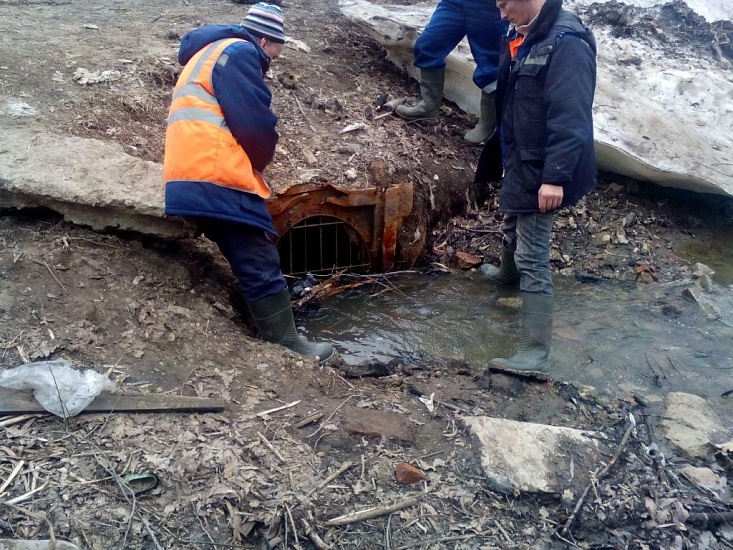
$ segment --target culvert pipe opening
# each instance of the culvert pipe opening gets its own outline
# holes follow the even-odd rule
[[[297,276],[307,273],[324,274],[339,270],[359,273],[367,271],[371,266],[369,252],[363,239],[353,227],[339,218],[326,216],[313,216],[302,220],[284,232],[277,243],[283,274]]]

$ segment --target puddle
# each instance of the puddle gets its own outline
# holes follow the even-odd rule
[[[632,392],[642,396],[663,395],[671,391],[685,391],[704,396],[718,396],[724,391],[733,389],[733,328],[705,317],[695,302],[683,298],[681,285],[643,285],[609,282],[589,284],[566,278],[556,278],[553,358],[556,379],[591,385],[622,397]],[[386,362],[397,357],[414,362],[448,368],[466,365],[481,370],[490,358],[505,356],[513,351],[517,337],[521,304],[517,293],[456,274],[433,276],[419,274],[392,279],[393,290],[377,287],[335,296],[323,302],[317,315],[304,321],[308,330],[334,343],[347,363]]]
[[[707,238],[690,241],[681,246],[677,253],[685,259],[693,263],[699,262],[705,264],[716,272],[713,278],[719,284],[723,286],[733,286],[733,226],[715,229]]]

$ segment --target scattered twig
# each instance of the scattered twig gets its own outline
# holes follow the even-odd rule
[[[291,94],[295,100],[297,105],[303,116],[305,120],[308,124],[310,128],[313,132],[316,132],[316,129],[310,121],[305,112],[300,102],[295,94],[291,92]]]
[[[64,292],[66,292],[66,289],[56,276],[52,269],[50,267],[45,261],[41,261],[34,259],[32,259],[33,262],[46,267],[49,272]]]
[[[257,413],[256,412],[256,416],[262,419],[272,413],[291,408],[302,402],[298,400],[285,405],[268,410]]]
[[[344,406],[353,396],[351,395],[346,398],[331,414],[324,422],[322,422],[318,429],[317,429],[306,437],[311,437],[315,435],[323,429],[340,408]]]
[[[26,421],[27,420],[39,416],[35,414],[28,414],[14,417],[10,417],[0,421],[0,427],[5,427]]]
[[[298,537],[297,528],[292,515],[290,508],[286,502],[283,502],[284,505],[293,530],[293,535],[295,542],[296,548],[300,550],[301,548]]]
[[[315,547],[319,550],[329,550],[330,546],[325,543],[320,537],[313,527],[305,518],[301,517],[300,520],[303,525],[305,534],[311,541]]]
[[[49,529],[49,537],[50,541],[49,548],[56,548],[56,542],[55,529],[53,524],[45,514],[40,514],[23,507],[7,502],[0,501],[0,506],[7,506],[30,517],[46,523]]]
[[[299,429],[309,425],[317,421],[323,417],[323,412],[316,412],[304,418],[295,424],[294,423],[294,427]]]
[[[434,403],[436,404],[457,412],[460,412],[465,414],[469,414],[469,411],[466,410],[460,407],[447,403],[443,401],[435,400],[434,398]]]
[[[20,460],[16,465],[12,471],[9,476],[3,483],[0,487],[0,495],[2,495],[5,490],[10,484],[17,475],[23,466],[24,466],[25,462],[24,460]]]
[[[354,465],[351,461],[346,461],[333,473],[312,489],[307,494],[308,498],[312,494],[322,489],[328,485],[333,480]]]
[[[343,515],[324,522],[324,526],[336,526],[345,525],[362,521],[379,517],[416,505],[418,502],[418,498],[409,498],[386,507],[376,507]]]
[[[590,490],[596,482],[604,478],[615,464],[626,446],[629,438],[633,430],[636,426],[635,422],[631,422],[628,427],[617,449],[612,458],[609,462],[600,472],[593,476],[575,506],[571,514],[561,529],[561,535],[567,534],[571,526],[583,505],[585,498]]]
[[[284,458],[282,456],[267,439],[267,438],[258,431],[257,435],[268,448],[270,449],[280,462],[284,464],[286,462]]]
[[[197,518],[199,525],[204,533],[205,533],[207,537],[213,545],[214,541],[207,529],[204,526],[202,520],[200,516],[196,511],[196,509],[194,503],[191,503],[191,507],[193,511],[194,516]]]
[[[13,505],[18,504],[26,500],[36,493],[37,493],[46,489],[49,483],[47,482],[42,485],[24,494],[14,498],[6,501],[6,504]]]

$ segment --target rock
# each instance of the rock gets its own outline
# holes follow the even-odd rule
[[[481,462],[488,481],[494,489],[507,493],[532,492],[559,494],[570,487],[577,493],[581,492],[587,480],[588,472],[595,471],[605,446],[600,441],[604,436],[599,433],[554,426],[508,420],[482,416],[460,418],[479,440],[481,447]]]
[[[395,468],[395,476],[398,482],[407,485],[413,484],[422,481],[427,480],[427,476],[419,469],[407,463],[399,463]]]
[[[711,454],[711,437],[719,437],[725,435],[726,431],[715,412],[708,405],[705,399],[698,396],[680,392],[672,392],[663,399],[663,413],[660,426],[667,441],[680,453],[692,460],[704,458]]]
[[[455,255],[453,260],[457,268],[464,270],[477,267],[482,263],[478,258],[468,253],[461,251],[457,251]]]
[[[342,424],[344,430],[354,435],[373,437],[379,437],[406,443],[412,443],[414,437],[411,424],[406,416],[394,413],[354,407],[345,407]]]
[[[717,319],[725,325],[733,327],[733,297],[718,285],[706,274],[702,274],[695,282],[695,284],[684,290],[683,294],[687,296],[696,302],[704,313],[713,319]]]
[[[727,496],[727,479],[723,476],[716,475],[710,468],[702,467],[696,467],[689,465],[680,470],[681,474],[696,485],[715,494],[719,498]]]
[[[693,274],[692,272],[694,278],[699,278],[705,276],[709,276],[711,277],[715,275],[715,271],[703,263],[697,262],[693,267]]]

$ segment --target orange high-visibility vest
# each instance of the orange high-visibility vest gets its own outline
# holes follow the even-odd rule
[[[226,47],[243,39],[232,38],[215,41],[197,52],[185,66],[176,84],[167,122],[163,176],[166,183],[172,181],[203,181],[247,191],[266,199],[270,197],[271,190],[260,174],[253,167],[247,154],[227,127],[223,112],[214,94],[212,79],[213,69]]]

